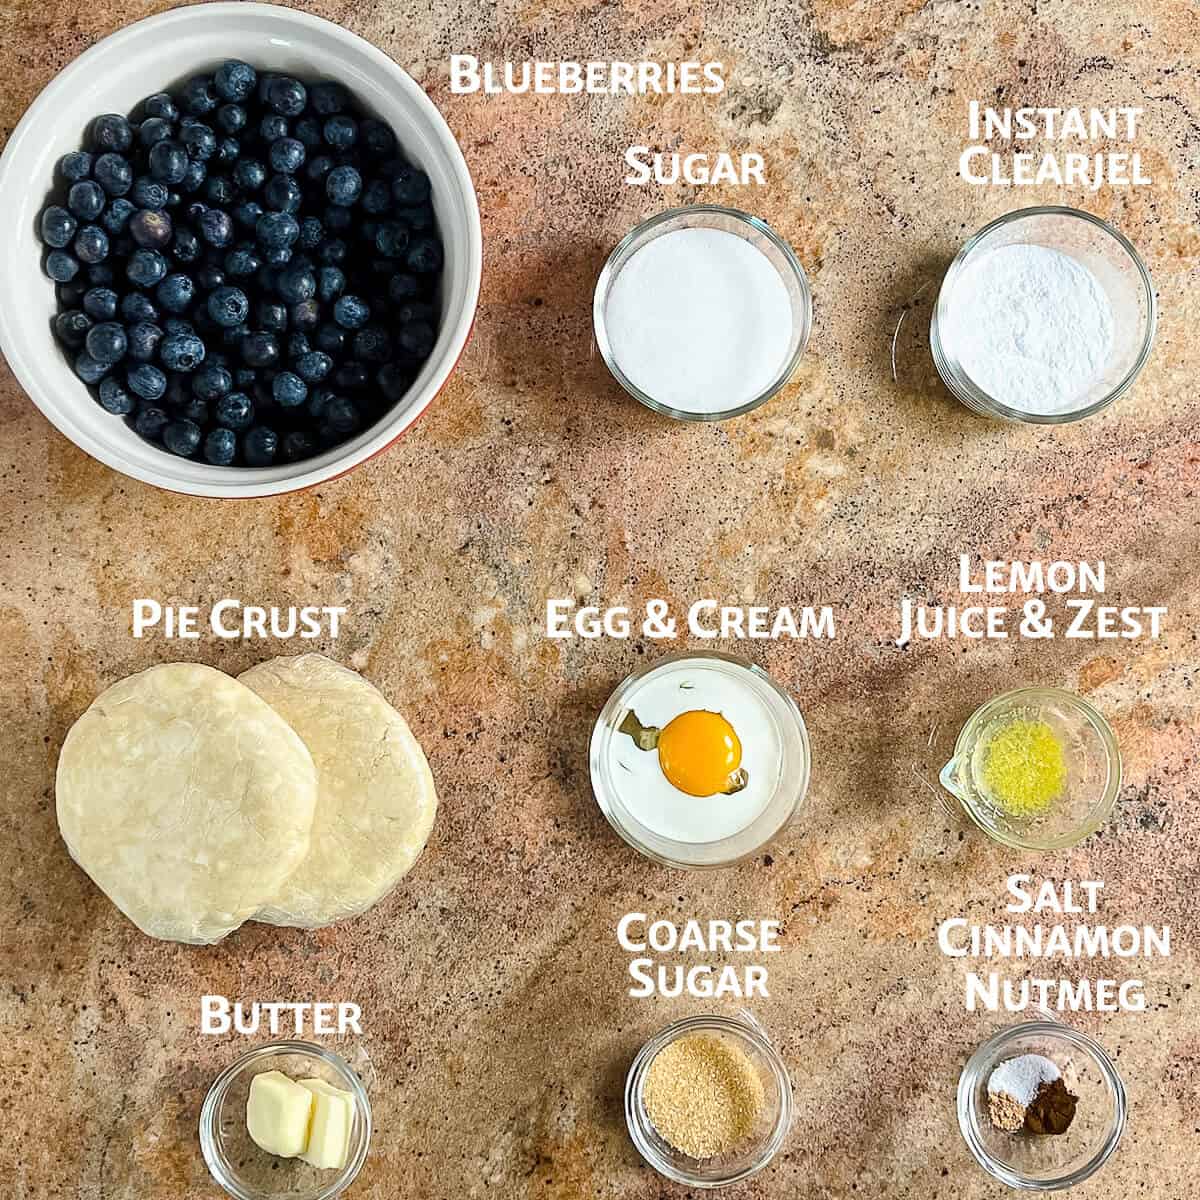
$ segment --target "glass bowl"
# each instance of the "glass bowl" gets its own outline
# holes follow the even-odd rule
[[[1121,233],[1093,215],[1067,206],[1031,207],[1008,213],[984,227],[964,244],[945,274],[933,313],[930,332],[932,354],[940,377],[955,397],[978,414],[1034,424],[1062,424],[1081,420],[1106,408],[1129,390],[1150,355],[1156,327],[1156,298],[1149,272],[1135,248]],[[1048,414],[1030,413],[1009,407],[987,393],[972,380],[959,360],[952,315],[957,300],[956,289],[966,267],[994,249],[1014,244],[1033,244],[1058,251],[1078,261],[1092,272],[1108,299],[1114,317],[1114,342],[1106,368],[1077,405],[1067,412]]]
[[[593,303],[593,319],[596,344],[609,371],[626,392],[654,411],[681,421],[720,421],[750,412],[778,393],[793,373],[803,355],[812,326],[812,297],[806,274],[790,246],[764,221],[739,210],[719,206],[697,204],[669,210],[645,220],[625,236],[611,252],[596,284]],[[700,412],[677,409],[646,393],[628,378],[619,365],[610,339],[606,316],[607,301],[617,278],[634,254],[656,238],[678,230],[696,228],[711,229],[734,234],[756,247],[777,271],[787,291],[792,306],[792,328],[788,347],[777,373],[763,390],[742,405],[715,412]]]
[[[783,1144],[790,1128],[793,1108],[791,1083],[785,1064],[760,1025],[749,1013],[742,1012],[737,1019],[714,1015],[686,1018],[670,1025],[644,1044],[631,1065],[625,1088],[625,1115],[630,1138],[645,1161],[665,1178],[694,1188],[713,1189],[747,1179],[767,1166]],[[644,1103],[644,1089],[647,1072],[655,1056],[670,1043],[687,1034],[707,1033],[737,1045],[757,1070],[763,1086],[766,1103],[753,1135],[739,1151],[713,1159],[695,1159],[678,1150],[660,1136],[651,1122]]]
[[[987,1173],[1014,1189],[1052,1191],[1074,1186],[1097,1172],[1115,1150],[1125,1128],[1127,1109],[1124,1085],[1112,1060],[1093,1038],[1054,1019],[1038,1019],[1002,1029],[978,1047],[961,1072],[957,1093],[957,1112],[960,1129],[973,1155]],[[1057,1065],[1067,1086],[1079,1099],[1075,1118],[1066,1133],[1059,1135],[1033,1135],[1003,1132],[992,1125],[988,1113],[987,1083],[993,1070],[1005,1060],[1028,1053],[1043,1055]]]
[[[203,1157],[213,1178],[234,1200],[331,1200],[342,1193],[355,1180],[365,1162],[373,1124],[368,1096],[356,1073],[338,1054],[309,1042],[286,1040],[262,1045],[244,1053],[214,1081],[204,1101],[200,1121],[200,1138]],[[294,1079],[318,1077],[353,1095],[355,1108],[347,1165],[340,1170],[319,1170],[297,1159],[280,1158],[263,1151],[251,1140],[246,1127],[246,1108],[250,1084],[255,1074],[278,1070]]]
[[[738,657],[717,652],[682,651],[665,656],[634,671],[614,690],[596,720],[590,743],[590,773],[594,797],[611,826],[632,847],[659,864],[682,869],[714,869],[730,865],[757,853],[796,815],[807,792],[810,769],[810,751],[807,731],[802,715],[792,698],[763,669]],[[710,841],[681,841],[654,831],[637,818],[621,797],[626,785],[618,773],[619,760],[613,751],[614,739],[628,737],[618,727],[633,707],[634,698],[653,676],[676,677],[683,685],[697,668],[731,678],[748,688],[767,715],[780,748],[780,764],[766,805],[750,823],[729,836]]]
[[[954,756],[940,772],[941,785],[957,799],[970,819],[995,841],[1017,849],[1050,850],[1074,846],[1095,831],[1108,819],[1121,785],[1122,771],[1120,753],[1112,727],[1094,706],[1073,693],[1053,688],[1025,688],[999,695],[977,710],[967,721],[956,740]],[[1013,718],[1045,721],[1055,732],[1064,749],[1067,779],[1063,798],[1052,803],[1045,813],[1030,817],[1011,816],[992,802],[982,781],[983,758],[992,735]]]

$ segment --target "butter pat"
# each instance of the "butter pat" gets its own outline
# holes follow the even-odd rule
[[[318,1077],[298,1081],[298,1086],[310,1095],[313,1105],[307,1147],[299,1157],[313,1167],[325,1169],[341,1169],[347,1163],[354,1112],[354,1098],[351,1093],[337,1088]]]
[[[252,1140],[264,1151],[282,1157],[294,1157],[303,1154],[308,1144],[310,1125],[314,1107],[314,1094],[308,1087],[295,1082],[278,1070],[258,1074],[251,1081],[246,1112],[247,1130]]]

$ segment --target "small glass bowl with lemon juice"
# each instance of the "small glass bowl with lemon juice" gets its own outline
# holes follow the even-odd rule
[[[666,656],[633,672],[615,689],[597,719],[590,744],[590,772],[594,795],[607,820],[627,843],[656,862],[683,869],[710,869],[729,865],[760,851],[797,814],[808,788],[811,752],[804,720],[793,699],[760,667],[722,652],[681,652]]]

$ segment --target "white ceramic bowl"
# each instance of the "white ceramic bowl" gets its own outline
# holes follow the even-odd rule
[[[241,2],[206,4],[177,9],[130,25],[93,46],[59,74],[30,107],[10,137],[0,162],[0,276],[0,346],[20,384],[51,422],[85,452],[127,475],[176,492],[215,497],[265,496],[306,488],[344,473],[388,446],[421,414],[445,382],[467,342],[477,304],[482,264],[481,230],[475,191],[463,156],[445,120],[414,80],[378,48],[335,24],[281,6]],[[175,86],[229,58],[240,58],[259,68],[293,74],[303,79],[334,78],[345,84],[364,108],[392,127],[406,156],[428,172],[445,253],[441,324],[435,348],[404,400],[373,426],[325,454],[297,463],[261,468],[220,467],[178,458],[143,441],[118,418],[103,411],[74,373],[49,328],[56,309],[54,286],[42,271],[37,222],[53,183],[54,165],[62,154],[81,146],[89,120],[104,112],[128,113],[146,96]]]

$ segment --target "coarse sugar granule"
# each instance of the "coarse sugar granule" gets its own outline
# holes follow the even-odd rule
[[[693,1033],[676,1039],[656,1054],[647,1071],[642,1097],[652,1125],[669,1144],[693,1158],[706,1159],[730,1152],[752,1136],[767,1104],[761,1076],[749,1056],[732,1041],[710,1033]]]

